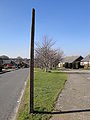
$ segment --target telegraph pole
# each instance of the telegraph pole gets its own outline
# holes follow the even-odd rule
[[[32,18],[31,31],[31,45],[30,58],[30,113],[33,113],[34,111],[34,39],[35,25],[35,10],[33,7],[32,12]]]

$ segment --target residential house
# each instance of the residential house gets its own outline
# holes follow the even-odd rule
[[[16,68],[17,66],[17,64],[13,61],[10,59],[8,60],[3,60],[3,68]]]
[[[16,63],[11,59],[7,56],[6,55],[2,55],[1,57],[0,55],[0,59],[2,59],[2,68],[15,68],[16,67]]]
[[[86,68],[90,67],[90,54],[88,55],[83,59],[82,59],[80,64],[82,65],[80,66],[84,66]]]
[[[26,58],[24,58],[24,59],[20,57],[14,58],[9,58],[9,57],[5,55],[1,55],[3,56],[0,56],[0,64],[1,66],[1,59],[3,62],[2,67],[4,68],[28,68],[29,66],[29,62],[30,60]],[[1,67],[0,67],[0,68],[1,68]]]
[[[1,56],[0,57],[2,64],[2,68],[7,68],[12,66],[11,61],[8,56],[3,55]]]
[[[80,66],[81,68],[80,63],[83,58],[82,56],[68,56],[64,58],[63,57],[62,62],[59,63],[59,67],[62,68],[64,66],[66,68],[80,68]]]

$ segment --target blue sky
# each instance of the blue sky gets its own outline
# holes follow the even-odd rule
[[[42,38],[43,35],[47,35],[55,41],[56,41],[55,48],[61,48],[64,52],[65,55],[82,55],[84,56],[90,53],[90,0],[0,0],[0,55],[5,54],[11,57],[15,57],[20,56],[25,57],[29,57],[30,40],[31,22],[31,11],[33,7],[35,8],[36,12],[36,21],[35,38],[35,42],[40,42]]]

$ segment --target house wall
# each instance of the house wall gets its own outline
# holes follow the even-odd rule
[[[58,67],[61,68],[63,67],[63,63],[62,62],[58,64]]]
[[[0,65],[2,65],[2,60],[0,60]]]
[[[82,66],[89,65],[90,68],[90,62],[81,62],[80,65]]]
[[[89,68],[90,66],[90,61],[89,63]]]
[[[79,64],[83,66],[88,64],[88,62],[82,62]]]

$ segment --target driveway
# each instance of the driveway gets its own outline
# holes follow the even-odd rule
[[[57,103],[56,101],[55,111],[57,111],[57,113],[61,113],[58,111],[64,112],[63,114],[59,114],[53,115],[53,117],[49,120],[90,120],[90,74],[89,72],[77,73],[73,72],[75,73],[69,73],[68,75],[68,79],[66,83],[64,88],[58,98]]]
[[[0,74],[0,120],[9,120],[13,114],[15,107],[16,109],[17,103],[20,101],[18,101],[20,97],[22,89],[23,89],[25,81],[27,80],[28,74],[29,69],[21,69],[19,70],[18,70],[2,74]]]

